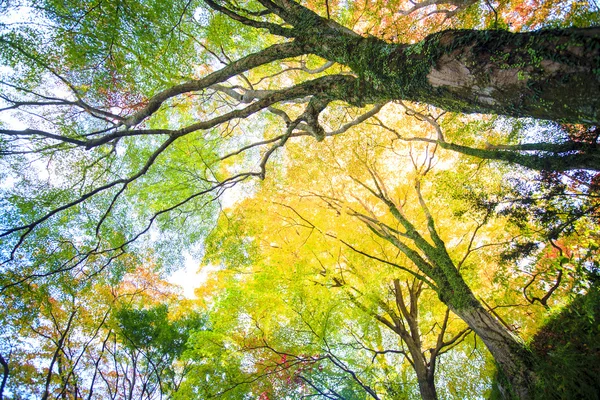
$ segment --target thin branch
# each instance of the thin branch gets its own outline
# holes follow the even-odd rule
[[[0,364],[1,364],[3,368],[2,381],[0,385],[0,400],[3,400],[3,395],[7,380],[10,372],[8,363],[0,353]]]
[[[234,20],[248,26],[260,29],[266,29],[271,33],[277,35],[285,37],[292,37],[294,36],[291,29],[285,28],[280,25],[272,23],[254,20],[243,16],[227,8],[222,6],[211,0],[205,0],[206,4],[216,11],[220,12],[228,16]]]

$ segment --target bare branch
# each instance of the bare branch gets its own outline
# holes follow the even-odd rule
[[[559,268],[555,282],[552,287],[548,290],[542,298],[534,296],[530,298],[527,294],[527,290],[535,281],[538,275],[539,274],[534,274],[531,279],[523,288],[523,294],[525,298],[529,303],[533,304],[537,301],[546,308],[550,308],[547,303],[552,294],[556,291],[560,285],[562,278],[563,274],[563,270]]]
[[[240,73],[276,60],[298,56],[303,54],[307,51],[294,42],[288,42],[271,46],[263,50],[240,59],[228,65],[220,70],[214,72],[198,80],[193,80],[182,84],[176,85],[157,94],[149,100],[145,107],[127,118],[124,124],[128,127],[136,125],[155,112],[166,100],[184,93],[202,90],[207,88],[213,85],[224,81]]]
[[[434,5],[436,9],[426,14],[426,16],[429,16],[437,14],[445,14],[445,19],[449,18],[455,15],[459,12],[467,8],[479,0],[424,0],[419,2],[410,2],[414,5],[407,10],[403,11],[403,10],[398,11],[399,15],[407,16],[415,12]],[[454,9],[436,8],[445,5],[454,6]]]
[[[288,28],[285,28],[280,25],[272,23],[254,20],[243,16],[226,7],[224,7],[211,0],[205,0],[206,4],[208,5],[216,11],[220,12],[245,25],[261,29],[265,29],[273,34],[285,37],[293,37],[292,31]],[[259,13],[259,15],[267,15],[273,11],[267,8],[267,11],[263,13]],[[240,11],[240,9],[236,7],[236,11]]]

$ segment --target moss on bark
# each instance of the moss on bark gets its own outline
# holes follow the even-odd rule
[[[428,103],[450,111],[469,113],[489,113],[523,117],[531,117],[573,123],[600,123],[600,28],[582,29],[544,30],[535,32],[515,33],[499,30],[449,30],[433,34],[416,44],[391,44],[373,37],[363,38],[349,35],[329,34],[303,40],[313,53],[348,66],[359,76],[362,96],[365,102],[379,102],[401,99]]]

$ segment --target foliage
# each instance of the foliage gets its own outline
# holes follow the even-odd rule
[[[533,338],[530,345],[537,358],[538,386],[537,399],[597,399],[600,373],[598,368],[600,359],[600,349],[597,339],[600,334],[600,293],[597,283],[592,283],[587,292],[576,296],[570,304],[551,317],[540,329]]]
[[[175,288],[160,280],[151,270],[139,268],[133,273],[125,274],[116,285],[101,279],[95,283],[88,279],[70,280],[64,275],[44,285],[28,285],[27,290],[9,291],[11,313],[3,314],[2,351],[10,366],[10,374],[5,393],[8,398],[25,398],[33,396],[48,398],[70,395],[74,397],[109,398],[143,395],[147,398],[157,398],[175,392],[186,372],[186,367],[179,360],[191,331],[201,329],[204,323],[202,314],[187,309],[185,302],[176,295]],[[177,304],[172,306],[169,313],[168,304]]]
[[[569,291],[585,290],[580,278],[597,268],[598,239],[599,91],[598,5],[579,1],[461,0],[404,1],[180,0],[8,0],[0,3],[0,78],[0,297],[5,308],[0,315],[0,398],[304,398],[418,398],[476,398],[487,394],[495,360],[519,398],[531,398],[528,377],[553,375],[543,360],[535,372],[523,355],[528,351],[516,337],[531,338],[548,312],[566,303]],[[207,279],[197,291],[198,302],[187,301],[164,279],[190,255],[203,259]],[[562,359],[570,361],[579,346],[556,348]]]

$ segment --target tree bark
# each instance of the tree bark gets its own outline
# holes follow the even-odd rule
[[[535,377],[531,358],[523,343],[516,337],[492,315],[478,303],[471,307],[467,307],[453,311],[480,337],[494,358],[499,367],[507,378],[511,385],[511,388],[503,388],[506,398],[529,399],[533,398],[533,392],[535,381]]]
[[[404,335],[400,335],[406,344],[413,360],[413,365],[418,381],[420,394],[423,400],[438,400],[434,379],[435,371],[435,367],[428,365],[421,348],[420,339],[418,344],[410,336]]]
[[[425,370],[420,370],[420,368],[416,368],[415,364],[415,370],[417,373],[417,380],[419,383],[419,392],[423,400],[437,400],[437,391],[435,387],[433,372],[428,369],[430,368],[425,368]]]
[[[349,66],[359,77],[358,89],[350,96],[353,100],[357,94],[365,102],[380,102],[392,100],[409,100],[431,104],[446,110],[467,113],[488,113],[553,120],[561,122],[595,124],[600,123],[600,28],[568,29],[515,33],[499,30],[448,30],[430,35],[420,42],[412,45],[387,43],[376,38],[326,34],[303,40],[314,54]]]
[[[428,376],[424,379],[418,379],[419,386],[419,390],[423,400],[436,400],[438,399],[433,377]]]

